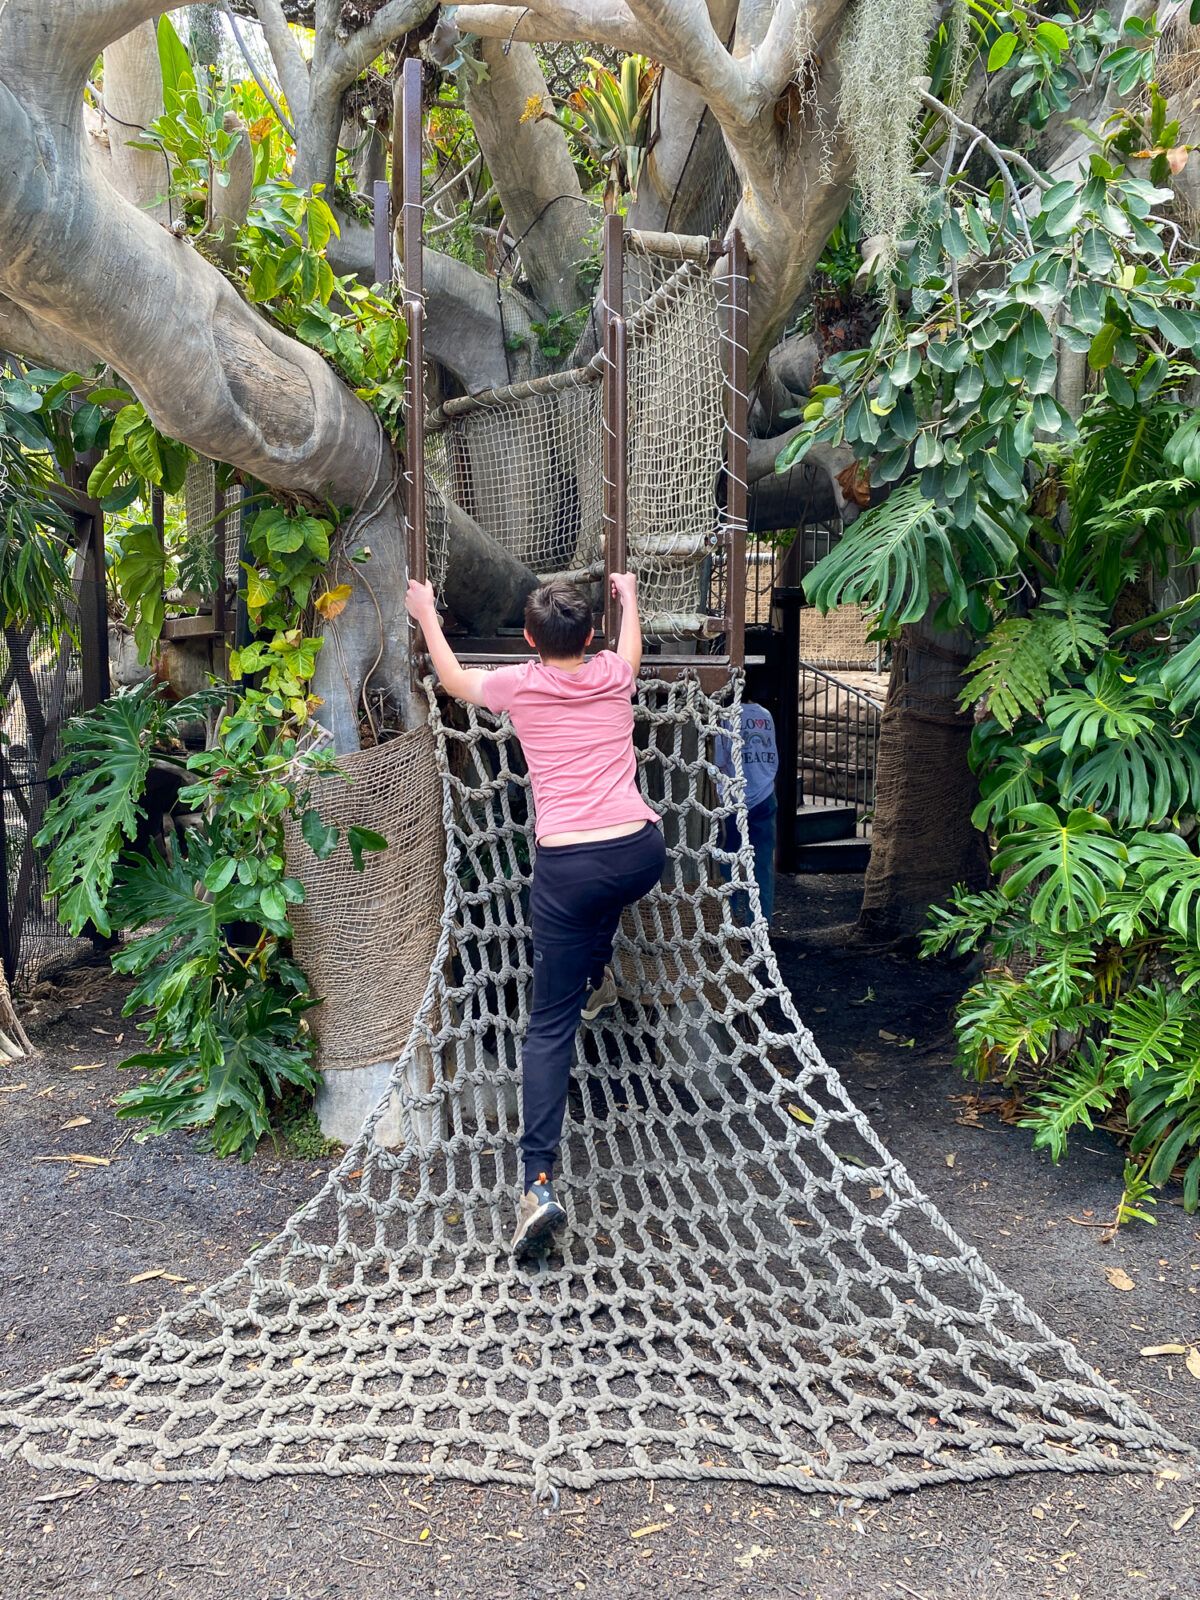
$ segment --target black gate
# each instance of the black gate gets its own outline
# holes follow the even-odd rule
[[[49,631],[36,627],[5,627],[0,645],[0,856],[0,951],[5,975],[14,986],[70,941],[47,889],[44,855],[33,844],[57,785],[50,772],[60,753],[62,729],[70,717],[99,703],[109,692],[103,517],[97,505],[83,496],[63,493],[62,504],[76,525],[70,625],[57,644]]]

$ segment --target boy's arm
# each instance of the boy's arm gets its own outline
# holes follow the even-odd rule
[[[621,602],[621,624],[616,653],[629,664],[636,680],[642,660],[642,633],[637,604],[637,579],[633,573],[613,574],[611,581],[613,593]]]
[[[485,704],[483,692],[487,675],[483,670],[466,668],[459,663],[444,634],[437,611],[432,585],[418,583],[410,579],[405,601],[407,611],[421,629],[427,650],[442,685],[451,696],[470,704],[481,706]]]

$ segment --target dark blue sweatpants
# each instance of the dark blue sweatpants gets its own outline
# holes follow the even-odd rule
[[[660,828],[649,821],[638,833],[592,843],[537,848],[531,895],[533,951],[532,1009],[522,1056],[522,1147],[526,1190],[540,1173],[552,1174],[559,1147],[577,1029],[587,992],[601,982],[623,909],[641,898],[659,881],[665,864],[665,846]]]

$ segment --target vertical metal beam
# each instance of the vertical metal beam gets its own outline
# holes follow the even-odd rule
[[[748,267],[744,241],[739,230],[733,229],[728,236],[727,381],[725,496],[727,583],[727,653],[732,666],[743,666],[745,650],[746,561],[748,490]]]
[[[798,588],[775,588],[772,595],[773,606],[781,615],[782,650],[776,730],[779,754],[777,846],[777,864],[782,872],[796,871],[796,813],[799,800],[800,739],[799,720],[800,654],[800,624],[803,591]]]
[[[623,219],[618,213],[604,217],[603,236],[601,315],[601,339],[605,357],[602,392],[603,431],[604,545],[605,574],[604,587],[604,630],[608,648],[616,648],[620,626],[620,609],[611,592],[611,575],[627,570],[627,480],[628,456],[627,381],[627,333],[623,312]]]
[[[424,382],[423,334],[424,314],[423,287],[423,235],[421,62],[415,57],[404,62],[402,94],[403,113],[402,140],[403,185],[402,228],[405,315],[408,331],[406,393],[405,445],[407,473],[408,568],[410,577],[423,583],[427,576],[427,543],[425,505]]]
[[[385,180],[376,180],[373,186],[373,230],[375,282],[377,286],[389,286],[392,281],[392,214],[390,185]]]

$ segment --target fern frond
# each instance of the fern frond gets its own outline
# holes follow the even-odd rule
[[[1172,1064],[1182,1048],[1190,1019],[1196,1021],[1189,999],[1180,990],[1168,990],[1158,983],[1125,993],[1112,1009],[1109,1022],[1109,1043],[1112,1067],[1126,1086],[1132,1085],[1147,1069],[1158,1070]]]
[[[1111,1108],[1118,1084],[1103,1047],[1089,1039],[1063,1062],[1029,1102],[1029,1113],[1018,1125],[1034,1130],[1034,1145],[1049,1149],[1052,1159],[1058,1161],[1066,1152],[1070,1130],[1081,1125],[1091,1132],[1097,1119]]]
[[[958,1005],[957,1031],[962,1059],[982,1077],[1002,1063],[1010,1071],[1022,1058],[1036,1064],[1051,1056],[1059,1031],[1081,1032],[1092,1025],[1102,1013],[1100,1007],[1083,1003],[1053,1010],[1029,983],[1004,972],[989,972],[966,992]]]
[[[1049,943],[1042,952],[1043,958],[1028,974],[1027,982],[1042,996],[1049,1007],[1057,1009],[1068,1007],[1091,998],[1095,987],[1096,947],[1093,941],[1085,938],[1060,938]]]
[[[1072,596],[1048,589],[1042,601],[1027,616],[1006,618],[989,634],[987,644],[972,664],[959,702],[965,706],[983,697],[992,716],[1006,729],[1011,729],[1022,714],[1037,714],[1054,682],[1065,682],[1068,669],[1081,670],[1104,649],[1108,636],[1102,624],[1104,609],[1094,596],[1084,591]]]

